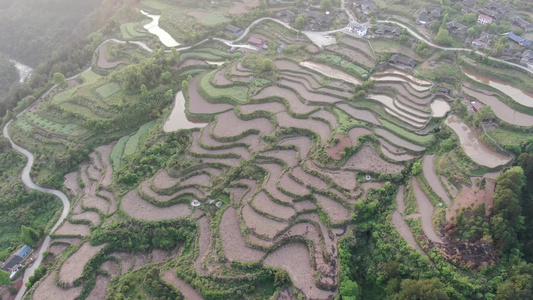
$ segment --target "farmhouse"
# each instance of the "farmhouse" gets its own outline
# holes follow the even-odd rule
[[[531,41],[530,41],[519,36],[512,32],[510,32],[505,34],[508,38],[509,36],[509,40],[521,46],[527,47],[531,45]]]
[[[477,4],[477,0],[463,0],[462,3],[463,6],[471,9]]]
[[[452,34],[465,35],[467,34],[468,27],[455,21],[451,21],[451,22],[446,23],[446,27]]]
[[[391,26],[381,24],[375,31],[375,34],[384,35],[393,35],[397,36],[401,35],[402,31],[401,27]]]
[[[492,24],[494,20],[491,16],[483,15],[485,14],[480,14],[477,21],[478,23],[484,25],[488,24]]]
[[[439,20],[441,16],[442,12],[441,13],[441,8],[436,6],[426,6],[422,7],[417,18],[420,23],[424,25],[436,20]]]
[[[332,16],[324,14],[320,12],[316,12],[307,10],[300,9],[298,14],[303,14],[307,15],[308,19],[308,23],[307,27],[312,31],[323,31],[328,30],[331,26],[333,22],[332,20]]]
[[[524,20],[519,16],[515,16],[510,18],[511,22],[518,27],[526,32],[533,31],[533,24],[530,23]]]
[[[360,24],[354,23],[353,23],[349,25],[349,28],[350,32],[353,32],[362,37],[363,35],[364,37],[367,33],[368,28],[365,26]]]
[[[243,30],[237,27],[230,24],[228,24],[227,26],[226,24],[225,30],[231,34],[237,36],[241,35],[243,32]]]
[[[366,15],[368,15],[373,12],[379,12],[379,9],[372,1],[368,0],[365,0],[361,1],[354,1],[354,5],[359,11],[360,12]]]
[[[530,49],[523,51],[521,58],[520,63],[531,69],[533,69],[533,50],[528,50]]]
[[[495,20],[499,19],[503,17],[500,13],[497,12],[486,8],[483,8],[479,10],[479,13],[490,17],[494,20]]]
[[[492,34],[484,33],[482,33],[479,38],[472,41],[472,46],[475,47],[483,47],[485,46],[492,40],[493,36]]]
[[[509,12],[509,8],[496,2],[491,2],[485,6],[485,8],[490,10],[495,11],[501,14],[505,14]]]
[[[484,105],[483,103],[477,101],[473,101],[472,103],[471,101],[472,108],[474,112],[478,112]]]
[[[400,65],[407,66],[412,68],[416,67],[416,61],[407,57],[398,54],[394,54],[390,57],[389,62],[392,65]]]
[[[250,37],[248,41],[247,42],[252,45],[263,47],[265,45],[265,41],[262,41],[264,40],[258,38]]]
[[[286,10],[282,10],[276,13],[276,17],[282,21],[286,22],[287,23],[291,23],[295,21],[297,17],[297,14],[291,10],[285,9]]]
[[[31,249],[29,246],[25,245],[16,253],[11,255],[5,262],[2,266],[1,269],[5,271],[12,272],[17,270],[16,266],[18,265],[31,254]]]

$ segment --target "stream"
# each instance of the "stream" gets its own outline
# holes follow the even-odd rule
[[[33,70],[32,68],[26,65],[25,65],[18,61],[13,59],[9,59],[9,60],[17,69],[19,76],[19,82],[21,83],[25,81],[31,74],[31,73]]]

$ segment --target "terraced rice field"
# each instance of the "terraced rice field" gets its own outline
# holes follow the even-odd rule
[[[381,124],[377,117],[371,112],[367,110],[355,108],[346,103],[339,103],[341,104],[336,104],[337,107],[352,117],[356,119],[370,123],[376,125],[381,125]]]
[[[222,112],[233,108],[233,106],[229,104],[221,103],[217,103],[215,104],[207,102],[201,95],[198,91],[199,76],[195,76],[189,84],[188,94],[189,96],[188,107],[188,111],[193,114],[212,114]]]
[[[81,277],[83,270],[85,266],[90,260],[93,257],[108,244],[104,244],[97,246],[91,246],[87,241],[72,255],[61,265],[58,275],[58,279],[62,282],[64,282],[70,285],[77,279]]]
[[[189,216],[191,212],[190,208],[184,204],[178,204],[168,207],[158,207],[141,198],[141,197],[136,190],[132,190],[125,195],[122,199],[122,210],[126,213],[134,218],[145,221],[155,221],[175,219],[177,218]]]
[[[403,166],[394,164],[387,162],[381,158],[375,149],[368,145],[364,145],[359,151],[348,159],[344,165],[343,169],[348,170],[356,170],[373,172],[380,173],[394,174],[400,172],[403,168]]]

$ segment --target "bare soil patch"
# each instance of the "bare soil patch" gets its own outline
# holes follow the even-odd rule
[[[331,133],[331,131],[327,123],[320,121],[309,119],[297,119],[293,118],[286,112],[281,112],[276,115],[278,120],[279,126],[284,127],[291,127],[300,128],[313,131],[320,136],[322,144],[325,144]]]
[[[64,186],[74,194],[76,195],[80,194],[82,190],[78,183],[78,173],[79,172],[75,171],[65,175]]]
[[[55,276],[55,269],[38,285],[33,294],[33,299],[36,300],[64,299],[75,299],[80,296],[83,286],[80,286],[67,289],[62,288],[56,285],[54,278]]]
[[[416,152],[420,152],[425,150],[425,148],[407,141],[386,130],[380,128],[376,128],[375,131],[376,134],[382,137],[393,144],[406,149]]]
[[[89,179],[94,179],[94,181],[99,181],[102,177],[102,173],[92,164],[90,164],[87,169],[87,174],[89,177]]]
[[[414,193],[417,203],[418,209],[422,216],[422,227],[423,231],[428,238],[430,240],[436,243],[443,243],[443,241],[437,233],[433,227],[433,217],[434,209],[433,205],[430,200],[421,188],[417,178],[413,178],[412,182]]]
[[[202,97],[198,91],[198,83],[200,76],[195,76],[189,84],[188,95],[189,93],[189,105],[188,109],[191,113],[196,114],[212,114],[217,113],[231,109],[233,106],[229,104],[223,103],[211,103],[207,101]]]
[[[215,136],[222,137],[231,137],[240,134],[245,130],[253,129],[258,130],[263,134],[269,134],[273,131],[273,127],[269,120],[264,118],[257,118],[252,120],[246,121],[240,119],[236,116],[234,111],[233,110],[217,115],[217,121],[215,127],[212,132]]]
[[[375,115],[371,112],[367,110],[355,108],[346,103],[341,103],[336,105],[337,107],[345,112],[349,115],[356,119],[370,123],[376,125],[381,125],[381,124]]]
[[[188,178],[180,182],[180,185],[183,186],[193,185],[204,186],[210,186],[210,176],[206,174],[200,174]]]
[[[309,194],[310,191],[304,186],[297,182],[289,176],[288,172],[284,173],[279,181],[279,187],[285,190],[294,194],[302,196],[305,195]]]
[[[252,202],[253,207],[260,211],[272,216],[282,219],[286,220],[290,218],[295,215],[295,211],[292,207],[281,205],[271,200],[265,192],[262,191],[256,194]]]
[[[326,153],[332,158],[338,160],[342,159],[342,154],[345,150],[345,147],[350,146],[352,143],[350,138],[341,134],[335,134],[334,138],[339,138],[339,140],[333,147],[329,148],[326,149]]]
[[[82,224],[74,224],[67,221],[62,224],[54,233],[54,235],[75,235],[86,236],[90,235],[90,229],[88,225]]]
[[[333,223],[336,224],[346,221],[350,220],[351,216],[350,212],[345,208],[340,203],[329,198],[318,194],[313,195],[317,200],[318,205],[320,205],[323,210],[327,213]]]
[[[405,186],[403,185],[398,188],[397,196],[396,194],[397,211],[401,214],[403,214],[406,208],[406,206],[404,200],[404,194]]]
[[[113,193],[110,191],[103,189],[97,193],[97,196],[99,196],[108,200],[110,204],[109,203],[109,208],[107,212],[109,215],[117,210],[117,203]]]
[[[310,107],[304,104],[298,97],[298,95],[291,90],[284,88],[276,86],[270,86],[263,89],[257,94],[252,97],[252,99],[263,99],[271,97],[275,97],[284,98],[289,104],[290,110],[296,113],[303,114],[309,113],[315,109],[314,107]]]
[[[334,103],[344,101],[343,99],[329,95],[321,94],[317,93],[313,93],[307,90],[305,86],[302,83],[290,81],[282,78],[279,82],[281,85],[289,87],[297,91],[299,95],[309,102],[328,103]]]
[[[351,141],[351,145],[354,146],[356,146],[358,142],[358,138],[361,136],[371,134],[373,133],[369,130],[365,128],[355,127],[357,128],[352,128],[348,133],[348,135]]]
[[[392,216],[391,221],[396,230],[408,244],[415,248],[418,252],[424,256],[428,256],[426,254],[418,244],[416,241],[410,228],[406,223],[399,212],[395,211]]]
[[[98,252],[104,248],[107,244],[103,244],[98,246],[91,246],[87,241],[73,254],[63,263],[60,269],[59,274],[59,280],[68,283],[70,286],[77,279],[81,277],[85,266]]]
[[[235,188],[229,188],[230,194],[230,198],[231,198],[233,203],[235,204],[239,204],[242,199],[243,196],[247,193],[248,189],[249,188],[244,188],[239,187]]]
[[[233,84],[233,81],[232,81],[225,77],[225,73],[227,69],[227,67],[224,67],[215,72],[214,76],[213,74],[212,82],[213,86],[225,86]]]
[[[298,64],[289,60],[279,59],[274,61],[275,66],[279,69],[284,70],[297,71],[301,71],[302,69]]]
[[[242,113],[247,114],[254,113],[252,112],[259,111],[265,111],[275,113],[285,111],[285,107],[282,103],[276,102],[265,102],[265,103],[241,105],[239,108]]]
[[[292,170],[291,174],[297,179],[304,183],[305,185],[310,186],[323,190],[327,189],[328,184],[323,180],[320,178],[310,174],[306,172],[300,167],[297,167]]]
[[[71,218],[71,219],[76,220],[89,220],[95,226],[99,224],[100,222],[100,218],[99,214],[93,211],[87,211],[85,212],[77,215],[73,215]]]
[[[106,44],[104,44],[100,46],[99,51],[98,61],[97,63],[99,68],[106,69],[113,68],[117,66],[122,62],[121,60],[115,61],[109,61],[107,57],[106,48]]]
[[[52,253],[55,257],[56,256],[60,255],[63,251],[69,247],[69,244],[57,243],[50,246],[49,247],[47,251],[48,252]]]
[[[178,204],[168,207],[159,207],[155,206],[141,198],[136,189],[134,189],[125,195],[122,200],[122,208],[124,212],[137,219],[147,221],[154,221],[174,219],[187,216],[191,214],[191,211],[187,205],[183,204]]]
[[[183,280],[177,277],[175,270],[165,270],[162,274],[162,279],[164,280],[173,286],[180,290],[180,291],[187,300],[204,300],[204,298],[195,290],[187,283]]]
[[[166,171],[162,170],[155,175],[152,181],[155,188],[162,189],[166,189],[171,187],[175,185],[179,182],[179,179],[177,178],[170,177]]]
[[[344,171],[340,170],[336,171],[321,169],[311,162],[307,160],[306,166],[311,170],[315,170],[324,175],[332,179],[336,183],[342,187],[346,189],[351,190],[355,189],[356,185],[356,181],[354,172],[348,171]]]
[[[104,213],[108,213],[110,206],[110,202],[107,200],[100,197],[88,195],[82,199],[83,201],[83,206],[89,208],[95,208],[99,210]]]
[[[358,49],[370,57],[374,57],[373,51],[372,50],[369,45],[361,40],[351,38],[347,36],[343,36],[343,37],[340,42],[352,47]]]
[[[293,167],[297,165],[298,164],[298,160],[297,153],[295,150],[273,150],[275,151],[270,151],[262,153],[263,155],[280,159],[287,163],[288,167]]]
[[[428,155],[424,157],[423,164],[422,163],[424,177],[434,192],[445,202],[448,207],[451,205],[451,200],[448,195],[444,187],[440,181],[438,176],[435,171],[435,154],[431,154],[433,155]]]
[[[316,117],[321,118],[327,121],[330,125],[330,127],[334,128],[337,127],[338,123],[337,122],[337,118],[330,112],[326,110],[322,109],[312,114],[311,117]]]
[[[101,146],[95,149],[97,151],[101,154],[101,160],[103,164],[103,167],[105,171],[105,174],[101,182],[104,187],[108,187],[111,184],[113,171],[112,166],[110,162],[110,155],[113,148],[116,143],[117,142],[114,142],[108,145]]]
[[[241,233],[239,223],[237,218],[239,213],[232,207],[229,207],[224,213],[220,225],[220,231],[222,242],[222,246],[226,257],[231,261],[233,260],[247,262],[256,261],[262,258],[264,253],[261,251],[247,247]]]
[[[294,202],[294,206],[295,206],[297,212],[305,211],[308,210],[312,210],[316,209],[316,205],[312,202],[308,200],[306,200],[302,201]]]
[[[97,170],[101,172],[103,169],[102,164],[96,152],[93,152],[89,154],[90,160],[91,158],[91,163],[96,169]]]
[[[245,223],[247,227],[258,234],[266,237],[271,239],[288,225],[286,222],[279,222],[265,217],[257,213],[248,205],[244,205],[242,209],[242,215]]]
[[[167,251],[163,249],[154,248],[152,251],[152,263],[157,263],[165,261],[168,256],[167,253]]]
[[[490,213],[490,209],[493,205],[494,201],[493,196],[496,186],[496,179],[491,178],[490,173],[482,177],[471,177],[471,186],[462,185],[460,192],[455,199],[453,204],[450,209],[447,210],[446,217],[448,222],[453,221],[452,219],[455,218],[462,208],[475,207],[481,204],[485,204],[487,215]],[[480,183],[483,177],[486,181],[485,188],[481,189]]]
[[[116,261],[108,260],[101,264],[100,269],[104,270],[108,272],[112,275],[114,276],[119,274],[119,270],[120,268],[119,264]]]
[[[297,137],[284,139],[278,143],[280,144],[278,145],[294,145],[299,149],[299,153],[300,159],[304,159],[307,158],[310,148],[311,150],[312,143],[311,139],[309,137],[305,136],[301,136]]]
[[[200,132],[194,132],[193,135],[193,140],[191,145],[189,149],[190,152],[199,154],[203,154],[222,155],[230,153],[231,154],[235,154],[239,155],[243,158],[245,159],[249,159],[251,155],[247,149],[243,147],[236,147],[227,149],[213,150],[206,149],[202,148],[198,141],[200,134]]]
[[[129,271],[133,266],[133,256],[131,253],[123,252],[115,252],[110,255],[116,257],[120,260],[121,264],[121,273],[122,275]]]
[[[90,293],[86,299],[89,300],[102,300],[106,298],[108,287],[110,280],[109,278],[101,275],[97,275],[96,282],[93,288]]]
[[[179,67],[182,68],[188,66],[205,66],[209,65],[204,61],[195,59],[189,59],[181,63]]]
[[[389,174],[394,174],[400,172],[403,168],[403,166],[394,164],[387,162],[382,159],[374,148],[368,145],[364,145],[356,154],[349,158],[343,168],[343,169],[348,170],[357,170],[373,172],[379,173],[383,172]]]
[[[309,251],[305,245],[298,243],[290,243],[271,253],[264,259],[264,264],[271,267],[283,268],[289,275],[294,285],[304,293],[309,299],[328,299],[334,295],[332,292],[322,290],[315,286],[314,273],[316,272],[310,267]]]
[[[262,164],[258,166],[265,168],[269,172],[269,176],[266,183],[265,188],[267,192],[274,197],[279,200],[283,202],[290,203],[292,202],[292,197],[288,196],[277,189],[277,183],[282,173],[282,166],[275,164]]]
[[[362,199],[366,198],[367,195],[369,190],[372,189],[380,188],[384,186],[384,183],[382,182],[365,182],[360,184],[361,188],[363,191],[362,196],[361,194],[360,199]]]
[[[199,229],[200,231],[198,239],[199,245],[199,253],[194,263],[194,266],[199,275],[204,275],[208,273],[202,266],[202,260],[204,256],[207,252],[209,248],[211,239],[210,230],[210,225],[208,217],[203,217],[198,220]]]
[[[135,254],[135,262],[133,268],[133,270],[136,270],[149,263],[150,262],[149,258],[149,254],[145,252],[140,252]]]

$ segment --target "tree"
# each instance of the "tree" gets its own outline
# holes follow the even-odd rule
[[[486,105],[479,109],[479,110],[476,114],[476,116],[473,122],[474,126],[477,127],[478,127],[483,120],[492,120],[494,117],[494,113],[492,109],[489,105]]]
[[[454,42],[453,41],[448,31],[444,26],[444,28],[441,26],[436,37],[435,38],[435,42],[438,44],[446,46],[450,45]]]
[[[463,14],[462,22],[466,25],[472,25],[476,23],[478,18],[476,14],[472,13],[468,13],[464,15]]]
[[[65,77],[62,73],[54,73],[53,78],[53,82],[54,84],[59,86],[62,88],[66,87],[67,85],[67,83]]]
[[[358,299],[359,293],[359,287],[357,283],[348,279],[344,279],[341,283],[339,288],[340,294],[343,300],[354,300]]]
[[[445,300],[449,299],[449,298],[443,287],[441,283],[438,279],[434,279],[416,280],[406,279],[401,282],[401,289],[399,293],[395,295],[392,299],[397,300],[409,300],[413,299],[422,300]]]
[[[307,23],[308,17],[306,14],[299,14],[296,19],[294,25],[295,28],[297,29],[301,29],[303,25],[305,25]]]
[[[0,270],[0,285],[8,284],[10,283],[9,274],[10,276],[9,272],[2,270]]]
[[[277,269],[274,274],[274,282],[276,286],[283,286],[288,283],[290,282],[290,278],[288,274],[285,270],[279,269]]]
[[[519,274],[521,275],[516,275],[505,281],[499,285],[497,290],[496,297],[497,300],[511,300],[528,299],[532,299],[533,295],[533,281],[532,277],[528,274]]]
[[[28,245],[33,246],[38,241],[39,237],[39,233],[34,229],[33,228],[22,225],[21,227],[21,231],[20,238],[22,242]]]
[[[415,162],[412,166],[411,171],[412,175],[416,176],[417,175],[421,172],[422,168],[421,164],[419,162]]]
[[[320,6],[323,11],[328,11],[332,10],[333,6],[333,4],[332,0],[321,0]]]

